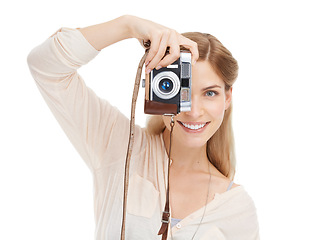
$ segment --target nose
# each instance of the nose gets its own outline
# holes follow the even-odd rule
[[[191,111],[185,113],[189,116],[194,119],[198,119],[200,117],[204,114],[204,110],[202,102],[196,97],[193,97],[192,95],[191,110]]]

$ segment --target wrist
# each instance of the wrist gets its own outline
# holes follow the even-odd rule
[[[124,33],[125,39],[129,38],[133,38],[135,37],[134,32],[133,22],[134,20],[134,16],[128,15],[124,15],[118,18],[119,22],[120,20],[121,28],[124,29]]]

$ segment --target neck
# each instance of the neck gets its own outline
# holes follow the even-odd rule
[[[171,155],[172,163],[172,168],[177,168],[182,171],[194,171],[207,170],[206,166],[208,166],[209,162],[206,149],[207,147],[207,143],[203,146],[194,148],[186,146],[182,143],[176,140],[176,138],[172,137]],[[165,147],[168,154],[169,154],[170,138],[170,131],[166,128],[163,133],[163,138]]]

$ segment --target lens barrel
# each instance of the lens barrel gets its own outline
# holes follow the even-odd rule
[[[156,96],[162,99],[170,99],[177,95],[179,93],[180,89],[180,82],[179,78],[174,72],[168,71],[163,71],[165,72],[161,72],[154,77],[152,81],[152,89]]]

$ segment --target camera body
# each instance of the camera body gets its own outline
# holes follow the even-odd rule
[[[170,65],[162,68],[158,70],[154,69],[148,74],[146,74],[145,81],[145,100],[144,111],[146,114],[161,115],[175,115],[181,112],[191,111],[191,52],[180,52],[180,58]]]

